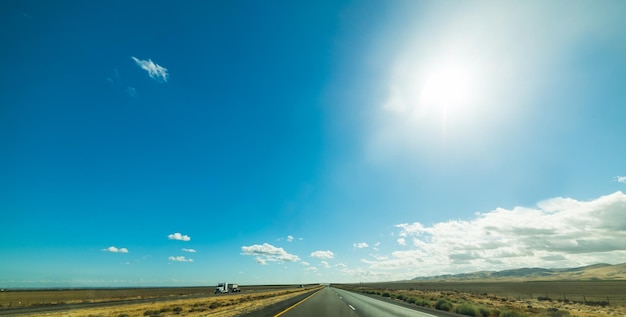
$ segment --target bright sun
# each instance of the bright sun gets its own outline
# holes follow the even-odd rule
[[[434,71],[427,78],[419,96],[420,104],[427,107],[433,107],[439,109],[445,113],[456,112],[466,110],[465,108],[474,102],[475,93],[475,89],[471,72],[466,68],[456,65],[450,65]]]

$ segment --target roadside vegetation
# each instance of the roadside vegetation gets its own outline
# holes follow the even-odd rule
[[[314,288],[298,288],[266,291],[259,291],[252,293],[227,294],[190,299],[175,299],[141,303],[120,305],[111,304],[110,306],[89,308],[73,309],[45,313],[19,314],[25,317],[44,317],[61,316],[84,317],[159,317],[186,316],[193,317],[200,316],[223,317],[239,316],[265,307],[312,290]]]
[[[565,299],[552,299],[545,296],[534,299],[527,299],[523,300],[506,296],[498,296],[486,293],[476,294],[458,291],[428,291],[412,289],[393,289],[379,288],[355,285],[338,285],[333,286],[349,290],[383,297],[430,309],[450,312],[466,316],[479,317],[528,317],[532,316],[549,317],[599,317],[626,316],[626,307],[619,305],[609,305],[607,301],[588,301],[584,303]]]

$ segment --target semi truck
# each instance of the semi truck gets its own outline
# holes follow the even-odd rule
[[[224,282],[222,283],[218,283],[218,284],[215,290],[215,294],[222,293],[230,293],[241,292],[240,288],[239,290],[238,284]]]

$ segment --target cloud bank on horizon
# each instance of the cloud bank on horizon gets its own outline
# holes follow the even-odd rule
[[[517,206],[511,209],[497,208],[489,212],[479,213],[472,220],[452,220],[425,226],[419,222],[396,224],[397,231],[389,233],[389,238],[398,237],[396,249],[387,253],[371,253],[366,257],[361,258],[361,264],[351,268],[342,263],[334,265],[339,274],[375,281],[387,279],[408,279],[419,276],[427,276],[509,268],[532,267],[565,267],[580,266],[598,263],[617,263],[626,262],[626,227],[626,193],[618,192],[587,201],[559,197],[540,201],[534,208]],[[310,262],[301,260],[298,255],[288,253],[285,249],[265,243],[242,248],[242,255],[256,255],[258,264],[267,265],[271,262],[281,263],[285,261],[298,262],[305,267],[310,267]],[[330,250],[310,252],[311,258],[341,260]],[[368,243],[353,243],[353,249],[367,248]],[[321,261],[319,266],[328,269],[333,267],[328,261]],[[319,270],[313,267],[307,270]]]
[[[626,262],[626,245],[620,242],[626,241],[626,195],[620,191],[588,201],[558,197],[539,202],[535,208],[517,207],[510,210],[499,208],[489,212],[478,214],[476,218],[468,221],[456,220],[425,226],[418,222],[398,224],[400,238],[397,244],[405,248],[392,252],[388,257],[381,259],[362,259],[372,269],[405,271],[405,277],[433,275],[505,268],[528,267],[566,267],[599,263]],[[408,247],[406,241],[411,242]]]

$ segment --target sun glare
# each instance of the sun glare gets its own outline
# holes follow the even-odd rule
[[[447,66],[436,70],[428,76],[421,90],[419,99],[422,106],[438,108],[446,113],[452,112],[461,111],[472,103],[474,98],[475,89],[471,72],[466,68],[458,66]]]

